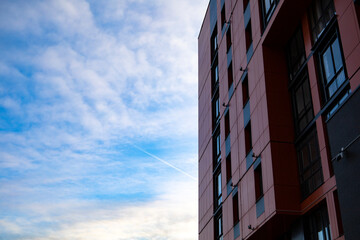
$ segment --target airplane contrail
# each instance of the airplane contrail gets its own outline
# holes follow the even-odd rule
[[[168,162],[154,155],[139,147],[133,144],[130,145],[132,145],[139,150],[144,153],[150,156],[159,161],[172,168],[181,173],[194,180],[198,180],[196,178],[184,171],[175,166]]]

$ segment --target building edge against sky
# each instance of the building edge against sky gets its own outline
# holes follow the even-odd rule
[[[282,240],[321,239],[337,239],[356,240],[360,234],[360,177],[356,170],[360,168],[360,16],[360,0],[210,0],[198,39],[199,101],[199,240],[277,239]]]

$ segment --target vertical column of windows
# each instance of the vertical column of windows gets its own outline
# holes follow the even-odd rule
[[[219,125],[221,116],[220,102],[219,91],[219,85],[220,77],[219,79],[218,56],[218,35],[216,19],[217,7],[217,1],[211,0],[210,3],[211,8],[212,18],[210,19],[214,26],[214,28],[212,31],[210,42],[211,50],[211,88],[212,96],[211,100],[212,110],[212,127],[213,164],[213,170],[214,204],[214,239],[219,240],[223,239],[223,231],[222,208],[222,185],[221,162],[221,140],[220,129]],[[225,19],[225,9],[224,4],[221,11],[221,28],[223,28]]]
[[[318,141],[315,124],[314,117],[310,86],[308,78],[304,44],[302,32],[300,28],[298,28],[289,41],[286,47],[289,76],[289,89],[291,96],[293,111],[293,115],[295,130],[296,142],[295,146],[297,150],[297,157],[299,168],[300,185],[301,193],[303,199],[317,189],[323,182],[322,168]]]

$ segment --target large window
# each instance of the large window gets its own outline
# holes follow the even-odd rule
[[[314,191],[323,183],[323,179],[321,162],[317,136],[315,129],[306,136],[306,138],[297,145],[297,151],[299,167],[300,183],[302,198],[306,197]]]
[[[262,15],[264,27],[265,27],[270,20],[271,17],[275,9],[277,4],[278,4],[279,0],[260,0],[261,2]]]
[[[322,204],[321,204],[319,208],[305,217],[304,225],[305,231],[305,239],[308,240],[331,240],[331,238],[329,222],[326,204],[324,203]]]
[[[291,89],[291,93],[292,97],[295,127],[297,134],[301,133],[311,121],[314,117],[310,87],[309,82],[306,71],[303,71],[302,74],[297,81],[296,85]]]
[[[291,39],[290,40],[287,46],[287,57],[288,65],[290,80],[292,81],[301,68],[305,62],[306,59],[304,45],[303,37],[302,33],[301,28],[298,28]]]
[[[334,37],[324,49],[320,53],[323,82],[326,93],[326,99],[330,99],[336,92],[345,81],[346,78],[345,75],[343,63],[342,54],[338,38]]]
[[[317,42],[316,41],[319,37],[333,16],[334,16],[335,12],[333,1],[334,0],[314,0],[310,8],[309,15],[309,17],[312,33],[313,42]]]

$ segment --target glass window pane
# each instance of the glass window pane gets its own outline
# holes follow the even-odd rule
[[[298,115],[302,115],[300,114],[304,111],[305,105],[304,107],[304,103],[302,87],[301,85],[296,91],[296,101],[297,111]]]
[[[340,87],[345,80],[345,77],[344,70],[342,70],[337,77],[337,81],[336,79],[337,83],[337,86]]]
[[[337,83],[335,80],[328,88],[329,96],[331,98],[338,88]]]
[[[341,54],[339,43],[338,39],[337,39],[333,42],[332,47],[333,55],[335,64],[335,68],[336,72],[339,71],[339,70],[343,65]]]
[[[333,63],[331,53],[331,48],[329,47],[325,52],[322,57],[323,59],[323,64],[325,73],[326,81],[329,82],[331,80],[335,73],[333,67]]]
[[[265,13],[267,14],[270,8],[270,0],[264,0],[265,2]]]

